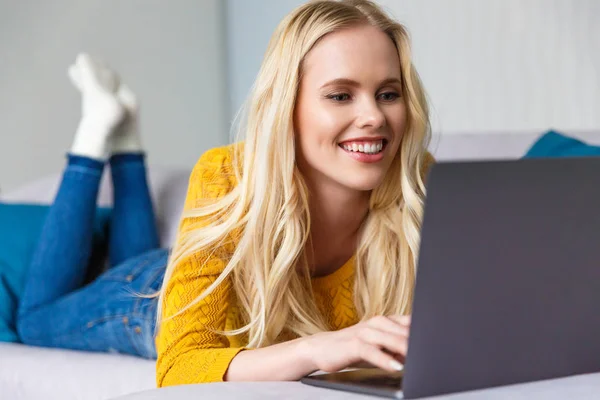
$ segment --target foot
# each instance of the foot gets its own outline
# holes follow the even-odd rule
[[[118,76],[109,68],[84,53],[78,56],[74,65],[70,67],[68,73],[72,82],[82,95],[82,115],[72,148],[70,153],[98,159],[105,158],[109,139],[116,127],[123,122],[127,115],[127,108],[120,102],[116,92],[120,84]]]
[[[143,151],[139,130],[139,104],[136,96],[127,85],[121,83],[117,92],[117,96],[120,103],[126,110],[126,116],[120,125],[119,125],[110,139],[110,150],[112,154],[125,153],[137,153]]]

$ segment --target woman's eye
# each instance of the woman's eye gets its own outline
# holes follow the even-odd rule
[[[333,94],[328,96],[328,98],[337,102],[341,102],[346,101],[350,99],[350,95],[346,93],[341,93],[337,94]]]
[[[381,100],[386,102],[390,102],[394,101],[400,97],[400,96],[398,93],[394,92],[386,92],[381,94],[380,93],[379,97]]]

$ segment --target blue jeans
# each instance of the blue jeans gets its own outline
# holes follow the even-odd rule
[[[167,263],[168,251],[159,248],[159,240],[147,181],[143,154],[123,154],[111,157],[110,164],[114,189],[114,203],[109,232],[109,268],[90,283],[85,284],[88,267],[96,261],[92,256],[93,227],[98,191],[104,163],[90,158],[70,155],[55,201],[49,210],[34,254],[18,311],[17,329],[23,344],[92,351],[125,353],[150,358],[156,358],[154,338],[157,299],[140,296],[156,293],[160,288]]]

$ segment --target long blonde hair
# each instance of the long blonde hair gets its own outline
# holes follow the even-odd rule
[[[425,192],[421,171],[430,137],[430,129],[427,103],[420,79],[412,64],[408,33],[403,26],[390,18],[375,3],[365,0],[311,1],[296,9],[281,22],[272,36],[251,95],[246,119],[239,130],[245,145],[238,146],[233,163],[238,184],[231,192],[214,202],[185,212],[182,218],[199,218],[205,221],[200,227],[181,233],[171,255],[159,301],[164,302],[166,285],[178,263],[202,250],[214,249],[230,239],[234,231],[239,240],[223,272],[207,290],[187,307],[198,303],[225,280],[230,278],[246,325],[239,329],[222,333],[230,335],[245,334],[248,338],[248,347],[263,347],[275,343],[284,331],[303,336],[330,330],[320,313],[311,289],[309,269],[304,250],[310,236],[309,193],[296,164],[293,118],[303,59],[321,38],[330,33],[361,24],[371,24],[389,35],[398,50],[408,122],[400,147],[382,184],[371,193],[369,213],[363,225],[355,260],[354,304],[362,320],[378,315],[410,314]]]

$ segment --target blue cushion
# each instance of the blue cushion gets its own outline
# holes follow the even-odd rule
[[[20,297],[22,293],[33,250],[36,246],[39,235],[49,207],[45,205],[17,204],[0,204],[0,341],[17,342],[18,338],[15,327],[15,317]],[[110,218],[110,209],[100,208],[96,214],[94,230],[94,241],[105,240],[106,228]]]
[[[537,140],[523,158],[537,158],[560,157],[583,157],[600,156],[600,146],[593,146],[572,137],[553,131],[549,131]]]

